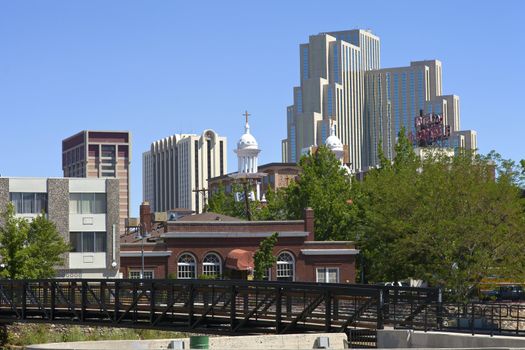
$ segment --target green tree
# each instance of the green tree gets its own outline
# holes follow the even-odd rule
[[[273,253],[273,249],[278,239],[278,234],[276,231],[275,233],[261,241],[259,248],[254,255],[254,279],[258,280],[262,280],[266,274],[269,268],[271,268],[276,262],[276,258]]]
[[[351,189],[352,185],[351,176],[343,169],[333,153],[327,148],[321,145],[315,153],[302,157],[299,163],[301,173],[297,181],[290,184],[285,190],[284,208],[279,209],[287,213],[287,217],[291,219],[298,219],[302,218],[304,208],[311,207],[315,214],[315,239],[320,240],[335,240],[347,238],[352,231],[352,224],[356,216],[356,211],[351,204],[353,201]]]
[[[51,222],[42,214],[38,216],[29,223],[25,219],[16,217],[13,205],[9,203],[6,210],[2,215],[4,224],[0,229],[0,254],[5,268],[0,273],[2,277],[15,279],[32,278],[49,278],[55,276],[55,267],[63,263],[63,254],[69,251],[70,247],[66,244],[61,236],[56,229],[55,225]]]
[[[521,172],[518,165],[506,161],[496,162],[490,157],[475,156],[472,152],[462,151],[451,157],[434,149],[423,160],[416,158],[402,133],[398,137],[397,153],[392,166],[385,166],[370,172],[360,184],[352,189],[360,192],[356,204],[359,208],[360,245],[365,255],[368,279],[372,281],[382,281],[399,280],[411,277],[426,280],[432,284],[454,290],[459,298],[465,298],[471,288],[476,287],[484,277],[495,274],[521,280],[525,274],[525,257],[520,253],[525,247],[525,221],[517,174]],[[501,175],[494,178],[494,171]]]

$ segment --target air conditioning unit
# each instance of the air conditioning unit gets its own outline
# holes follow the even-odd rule
[[[152,219],[156,222],[163,222],[167,221],[167,213],[165,212],[155,212],[154,215],[154,219]]]

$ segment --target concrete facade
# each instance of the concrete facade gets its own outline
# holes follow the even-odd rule
[[[208,187],[208,179],[225,174],[227,167],[227,140],[212,130],[207,129],[201,135],[187,134],[176,134],[152,143],[150,151],[143,153],[143,174],[144,200],[150,203],[153,211],[164,212],[176,208],[187,208],[199,213],[203,210],[206,200],[205,192]]]
[[[15,207],[15,215],[30,221],[43,211],[47,218],[55,224],[58,231],[67,243],[72,244],[72,251],[64,256],[64,265],[57,268],[57,277],[78,278],[95,278],[118,277],[119,257],[119,240],[118,227],[120,219],[119,214],[120,183],[118,179],[42,178],[0,178],[0,210],[4,211],[8,202],[12,201]],[[100,195],[100,212],[91,210],[96,203],[88,199],[81,203],[74,198],[81,196],[94,199],[96,194]],[[81,237],[80,252],[71,239],[72,235]],[[101,239],[97,250],[95,240]],[[85,209],[87,212],[78,212],[78,208]]]

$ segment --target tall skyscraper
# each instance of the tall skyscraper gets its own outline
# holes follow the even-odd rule
[[[380,39],[367,30],[350,30],[313,35],[309,39],[309,43],[300,45],[301,86],[294,88],[294,105],[287,108],[287,138],[282,142],[284,162],[297,162],[303,152],[311,146],[322,145],[330,134],[331,120],[336,120],[336,133],[343,143],[349,146],[349,159],[352,169],[361,169],[365,140],[363,120],[365,107],[364,92],[364,71],[380,68]]]
[[[331,119],[335,122],[337,135],[349,151],[350,169],[357,172],[378,164],[377,149],[381,140],[385,155],[392,159],[394,155],[394,148],[398,132],[403,127],[415,136],[415,118],[421,114],[435,113],[443,116],[443,124],[450,126],[451,135],[446,145],[468,147],[475,144],[476,132],[471,132],[468,137],[470,142],[462,141],[459,133],[460,123],[459,96],[442,94],[442,63],[437,60],[431,60],[411,62],[410,66],[380,69],[380,39],[369,31],[359,30],[339,31],[310,36],[309,43],[300,45],[300,56],[301,86],[294,88],[294,105],[287,108],[287,138],[282,141],[282,149],[283,161],[297,162],[302,154],[311,146],[321,145],[328,135]]]
[[[149,202],[154,211],[161,212],[176,208],[187,208],[199,213],[203,210],[205,203],[208,186],[208,179],[225,174],[227,167],[227,141],[225,137],[221,137],[215,131],[207,129],[201,135],[187,134],[177,134],[152,142],[150,150],[143,154],[143,199]]]
[[[94,131],[84,130],[62,141],[62,165],[64,177],[103,178],[115,178],[119,179],[119,231],[122,235],[125,232],[126,220],[129,216],[129,180],[130,182],[129,170],[131,162],[131,137],[129,132],[125,131]]]

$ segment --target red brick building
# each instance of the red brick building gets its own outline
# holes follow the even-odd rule
[[[144,278],[202,278],[206,276],[212,276],[228,278],[247,278],[253,271],[253,254],[258,248],[261,241],[276,232],[280,235],[273,251],[278,260],[268,273],[269,280],[284,280],[308,282],[324,282],[355,283],[355,262],[358,252],[353,242],[329,241],[314,241],[314,210],[306,209],[304,220],[272,221],[245,221],[213,213],[208,213],[186,216],[176,221],[169,221],[163,224],[152,223],[148,205],[144,203],[141,207],[141,222],[146,231],[152,232],[151,237],[144,241]],[[128,237],[121,238],[121,270],[126,278],[136,278],[140,276],[142,261],[142,240]]]

